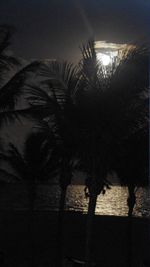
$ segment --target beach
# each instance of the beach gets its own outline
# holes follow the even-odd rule
[[[55,259],[56,247],[56,240],[58,212],[50,212],[45,211],[35,212],[31,215],[28,211],[0,211],[0,250],[3,252],[6,266],[23,267],[31,266],[38,267],[52,267]],[[97,266],[106,267],[127,267],[128,249],[128,230],[129,222],[127,217],[107,216],[103,216],[95,215],[93,226],[92,260],[92,261],[97,263]],[[64,259],[74,258],[84,261],[85,243],[85,239],[86,215],[79,212],[65,212],[64,221],[63,253]],[[132,266],[140,267],[141,262],[145,259],[148,258],[150,245],[149,238],[150,229],[149,218],[132,218],[130,226],[132,245]]]

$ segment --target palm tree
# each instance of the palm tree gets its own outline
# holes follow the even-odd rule
[[[78,89],[77,100],[78,107],[82,112],[82,116],[80,117],[82,128],[84,128],[84,133],[80,143],[82,152],[82,160],[87,168],[89,177],[87,184],[89,191],[89,202],[87,222],[86,251],[86,267],[90,267],[91,255],[91,249],[90,248],[92,236],[92,223],[96,205],[97,195],[104,191],[104,186],[107,185],[106,178],[106,174],[111,168],[112,160],[117,150],[126,139],[141,128],[147,119],[147,111],[144,106],[145,100],[143,96],[148,86],[148,64],[147,49],[144,47],[137,47],[127,52],[117,65],[113,64],[112,69],[107,77],[106,71],[100,62],[97,61],[96,52],[94,48],[94,41],[90,41],[86,46],[83,45],[81,50],[83,59],[80,63],[81,74],[82,78]]]
[[[10,74],[11,70],[12,72],[14,68],[18,69],[21,65],[18,59],[17,59],[13,56],[9,55],[7,52],[7,48],[9,47],[11,38],[14,31],[13,27],[12,27],[8,25],[0,25],[0,87],[5,83],[8,78],[8,73]]]
[[[104,68],[97,59],[93,41],[90,41],[87,45],[82,47],[82,54],[83,58],[80,63],[78,71],[69,64],[65,63],[61,64],[55,61],[43,66],[41,74],[47,78],[46,82],[47,86],[43,85],[43,89],[38,88],[33,85],[26,89],[26,94],[28,91],[30,104],[38,110],[42,109],[46,111],[45,120],[47,120],[57,139],[57,143],[59,144],[61,160],[61,168],[60,183],[62,191],[65,197],[67,187],[70,181],[72,170],[70,163],[77,150],[80,152],[81,160],[86,168],[90,178],[87,182],[90,197],[87,224],[86,266],[90,267],[90,251],[92,220],[94,213],[98,194],[104,191],[105,187],[109,187],[109,183],[106,179],[106,175],[112,166],[112,159],[115,154],[116,150],[122,143],[127,138],[141,128],[145,119],[146,112],[143,108],[143,92],[145,92],[148,83],[147,68],[147,50],[143,47],[137,47],[129,51],[125,55],[120,61],[119,65],[114,64],[108,75]],[[75,120],[75,124],[71,122],[71,119]],[[64,198],[61,203],[64,203]]]
[[[133,247],[132,240],[132,232],[133,228],[132,223],[132,215],[134,207],[136,203],[136,192],[139,187],[148,186],[149,182],[148,175],[148,168],[149,162],[148,147],[149,139],[148,128],[147,124],[146,127],[142,128],[137,132],[129,137],[128,139],[123,142],[122,147],[116,152],[118,153],[116,163],[112,165],[115,166],[115,170],[117,173],[120,180],[122,186],[127,186],[128,190],[128,197],[127,201],[128,207],[128,219],[127,236],[128,262],[128,266],[132,266],[132,251]]]
[[[132,135],[126,140],[124,142],[120,148],[120,150],[118,149],[117,153],[118,153],[116,161],[116,163],[114,163],[114,168],[116,171],[120,180],[122,186],[127,186],[128,188],[128,203],[127,201],[128,207],[128,216],[131,217],[132,215],[134,206],[136,202],[136,197],[135,193],[137,188],[141,186],[148,186],[148,138],[149,140],[148,133],[148,125],[146,125],[146,127],[139,130],[139,131]]]
[[[36,130],[29,134],[25,142],[22,154],[14,144],[10,143],[8,151],[3,151],[0,155],[0,159],[2,163],[6,162],[11,168],[10,170],[7,166],[7,170],[1,167],[0,174],[5,182],[10,183],[18,183],[18,181],[25,183],[27,187],[29,195],[29,229],[31,237],[30,241],[32,246],[34,247],[32,236],[33,231],[34,227],[34,202],[36,195],[36,187],[39,182],[43,183],[57,176],[57,167],[58,163],[57,162],[55,140],[53,134],[50,130],[47,125],[43,123],[42,127],[41,129],[41,122],[37,127],[36,125]],[[34,258],[32,254],[31,266],[34,266]]]
[[[9,147],[8,151],[2,151],[0,154],[0,159],[2,163],[6,162],[10,165],[11,169],[7,171],[5,168],[1,167],[0,171],[2,179],[7,182],[12,182],[21,181],[26,182],[29,189],[30,203],[31,210],[33,210],[33,203],[35,192],[35,186],[38,182],[42,181],[42,182],[46,181],[50,179],[56,175],[57,171],[56,167],[57,163],[55,160],[56,150],[54,137],[52,133],[46,124],[39,127],[33,132],[28,135],[25,141],[23,152],[22,154],[17,147],[13,144],[9,142]]]
[[[40,74],[43,78],[42,87],[44,88],[37,87],[34,85],[29,85],[25,92],[28,94],[28,99],[31,106],[41,110],[46,111],[45,119],[48,123],[53,132],[56,139],[59,150],[59,154],[60,164],[58,167],[59,171],[59,183],[61,190],[60,202],[59,206],[58,225],[57,244],[58,244],[56,260],[56,265],[60,267],[62,263],[62,251],[63,229],[63,220],[65,203],[67,188],[71,181],[73,175],[74,167],[74,163],[75,153],[77,141],[77,137],[76,123],[76,117],[74,101],[74,94],[76,90],[78,81],[77,73],[76,68],[72,66],[72,64],[66,62],[60,63],[56,61],[52,61],[47,64],[43,65],[40,70]]]
[[[24,66],[10,78],[10,80],[0,88],[0,121],[1,125],[17,118],[19,118],[19,116],[24,116],[29,117],[29,114],[33,114],[31,115],[38,117],[36,115],[38,111],[33,108],[30,108],[25,101],[23,95],[24,95],[23,90],[25,82],[28,76],[33,73],[39,68],[40,64],[40,62],[32,62],[25,66]],[[20,105],[19,103],[19,99],[21,103]]]
[[[52,114],[55,114],[55,122],[57,116],[57,123],[55,123],[55,130],[59,145],[61,144],[61,167],[60,182],[62,190],[61,201],[61,206],[64,207],[66,191],[66,189],[71,179],[71,173],[70,169],[73,164],[70,154],[69,148],[68,141],[66,143],[66,131],[70,131],[67,120],[68,118],[64,120],[64,114],[66,114],[67,107],[70,105],[69,100],[70,102],[69,94],[72,87],[71,83],[75,85],[75,81],[73,78],[75,73],[75,69],[70,65],[65,63],[61,65],[57,64],[54,61],[52,68],[43,69],[44,72],[48,71],[50,75],[48,83],[51,88],[51,83],[56,86],[57,81],[56,77],[59,81],[59,87],[55,96],[55,89],[50,91],[54,93],[52,99],[45,91],[45,101],[46,105],[43,113],[43,105],[41,105],[41,92],[38,88],[38,100],[40,99],[39,105],[34,105],[28,106],[27,102],[25,102],[23,97],[25,81],[26,81],[29,74],[34,72],[40,67],[41,63],[39,62],[32,62],[19,69],[5,84],[1,86],[0,93],[0,124],[10,122],[10,120],[19,119],[25,116],[31,118],[31,117],[38,118],[44,118],[50,116],[49,124],[53,124]],[[63,99],[64,90],[65,86],[69,87],[65,91],[65,103],[60,103]],[[23,98],[23,105],[19,106],[18,101]],[[33,96],[35,92],[35,86],[32,90]],[[63,216],[60,214],[60,222]],[[64,176],[64,169],[67,172]],[[64,182],[62,182],[62,177],[64,178]],[[58,120],[60,124],[58,128]],[[44,90],[42,96],[42,98],[44,94]],[[32,97],[32,103],[34,102]],[[47,106],[47,100],[49,101]],[[70,166],[66,166],[70,163]],[[64,111],[62,111],[64,107]],[[61,127],[65,124],[65,126]],[[16,153],[17,156],[17,150]]]
[[[7,49],[10,44],[11,39],[13,31],[13,28],[8,25],[0,25],[0,126],[2,127],[3,124],[15,119],[20,119],[20,117],[32,117],[28,114],[32,114],[32,116],[37,117],[38,111],[33,108],[29,108],[29,107],[25,101],[23,90],[26,81],[35,74],[41,65],[40,61],[29,62],[23,63],[21,60],[9,55],[7,52]],[[39,119],[39,113],[38,116]]]

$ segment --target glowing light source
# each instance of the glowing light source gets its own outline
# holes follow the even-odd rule
[[[109,65],[111,62],[111,57],[108,55],[101,53],[97,53],[97,59],[105,66]]]
[[[109,43],[105,41],[95,41],[95,48],[96,50],[97,58],[101,63],[105,67],[109,65],[111,66],[113,63],[114,61],[117,65],[121,59],[124,55],[128,53],[128,51],[135,48],[135,46],[134,45],[122,44]]]

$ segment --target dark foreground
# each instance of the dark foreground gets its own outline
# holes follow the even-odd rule
[[[55,257],[56,245],[57,213],[55,212],[33,212],[32,221],[28,211],[9,211],[0,211],[0,249],[5,260],[5,266],[14,267],[53,267],[53,262]],[[97,262],[97,266],[104,267],[127,267],[128,265],[127,260],[129,251],[128,228],[128,218],[124,217],[102,216],[95,216],[92,252],[93,261]],[[84,261],[85,234],[86,216],[80,213],[66,212],[64,220],[64,240],[63,244],[64,252],[63,251],[64,257],[73,257]],[[132,266],[141,267],[141,262],[149,257],[149,250],[150,244],[149,240],[150,226],[148,218],[132,218]],[[1,267],[3,266],[1,262]]]

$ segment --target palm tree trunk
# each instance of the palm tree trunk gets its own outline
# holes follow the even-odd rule
[[[62,252],[63,245],[63,225],[64,213],[65,203],[66,197],[67,187],[65,187],[61,189],[61,193],[59,205],[58,223],[58,225],[57,239],[56,250],[57,248],[56,255],[56,267],[61,267],[62,265],[63,250]]]
[[[32,181],[28,183],[29,201],[29,229],[31,249],[31,253],[30,258],[31,256],[30,264],[31,262],[31,267],[35,266],[34,265],[34,235],[33,237],[34,229],[34,202],[36,193],[35,188],[35,183]]]
[[[127,229],[127,267],[132,267],[132,216],[128,216]]]
[[[91,194],[89,200],[88,212],[87,217],[86,234],[86,242],[85,259],[85,267],[90,267],[91,265],[90,260],[91,262],[91,247],[92,239],[93,225],[93,221],[95,213],[95,210],[97,198],[97,194]]]
[[[127,265],[128,267],[132,267],[132,217],[133,209],[135,205],[136,201],[135,188],[135,186],[131,184],[131,186],[129,183],[128,188],[128,190],[129,194],[127,202],[128,204],[128,216],[127,233],[127,246],[128,250],[127,253],[128,253],[127,260]]]
[[[95,212],[96,205],[97,199],[97,192],[96,194],[97,188],[96,178],[95,165],[96,162],[95,157],[96,148],[95,139],[95,130],[94,127],[91,133],[91,143],[92,159],[91,164],[92,162],[92,178],[91,185],[89,189],[89,194],[90,192],[89,199],[88,212],[87,216],[86,235],[85,254],[85,267],[90,267],[91,265],[91,254],[92,240],[93,228],[93,224]]]
[[[129,184],[128,184],[128,197],[127,201],[128,209],[128,216],[131,217],[132,217],[133,210],[136,203],[135,187],[135,185]]]

